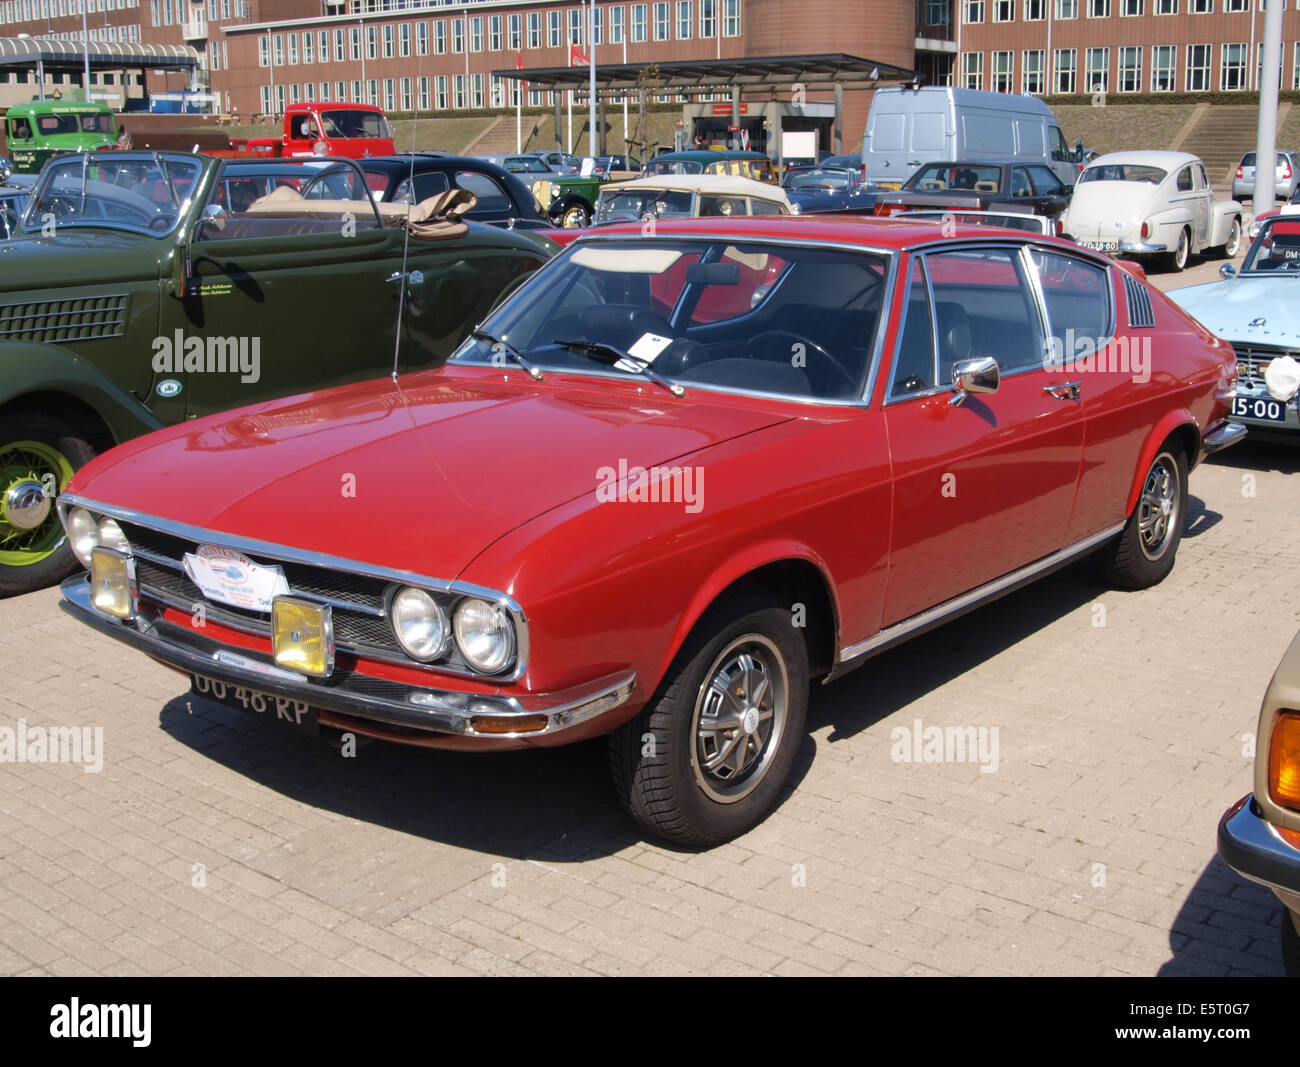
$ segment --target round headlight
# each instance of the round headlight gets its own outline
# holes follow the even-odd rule
[[[83,565],[89,567],[91,563],[91,553],[98,543],[98,529],[94,517],[83,508],[73,508],[67,515],[67,530],[69,542],[74,554]]]
[[[129,542],[117,522],[109,517],[99,522],[98,531],[98,545],[114,549],[125,554],[129,554],[131,550]]]
[[[457,643],[463,656],[475,670],[489,674],[498,673],[510,663],[515,651],[515,642],[513,626],[507,612],[495,604],[476,598],[468,598],[460,603],[455,612],[454,626]]]
[[[423,590],[408,587],[402,589],[393,597],[390,607],[390,618],[397,639],[407,653],[417,660],[428,661],[435,659],[445,650],[448,634],[448,622],[445,612],[432,596]]]

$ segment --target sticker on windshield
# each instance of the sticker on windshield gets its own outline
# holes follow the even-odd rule
[[[672,338],[650,333],[646,333],[628,349],[629,355],[647,363],[652,363],[672,342]]]

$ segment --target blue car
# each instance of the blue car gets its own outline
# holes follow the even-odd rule
[[[782,186],[790,202],[798,205],[800,213],[834,211],[871,211],[876,201],[875,191],[861,181],[860,170],[848,167],[834,167],[821,164],[792,168],[786,172]]]

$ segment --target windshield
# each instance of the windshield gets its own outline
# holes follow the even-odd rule
[[[39,230],[52,221],[56,227],[83,226],[138,229],[165,235],[175,227],[202,168],[196,160],[110,153],[106,154],[63,156],[47,164],[23,221],[25,231]]]
[[[115,135],[116,131],[113,115],[97,112],[69,113],[42,115],[35,117],[36,128],[42,136],[49,136],[65,134],[94,133],[110,137]]]
[[[1240,273],[1285,271],[1300,272],[1300,217],[1267,219],[1248,252]]]
[[[850,188],[854,181],[854,173],[845,169],[823,170],[796,172],[787,176],[786,188],[793,191],[804,190],[844,190]]]
[[[598,201],[596,223],[602,223],[640,219],[647,214],[652,214],[656,219],[675,217],[692,217],[694,194],[689,191],[657,189],[642,189],[638,190],[603,191]]]
[[[387,139],[391,138],[391,130],[384,116],[380,113],[361,110],[327,110],[321,114],[326,137],[339,138],[364,138]]]
[[[1157,167],[1137,164],[1107,164],[1098,166],[1091,166],[1084,170],[1079,179],[1079,184],[1098,181],[1120,181],[1158,184],[1164,180],[1167,172]]]
[[[645,166],[644,173],[648,176],[670,174],[702,174],[704,169],[701,163],[689,160],[652,160]]]
[[[486,321],[483,336],[469,339],[453,357],[456,362],[501,364],[512,351],[540,369],[640,378],[647,368],[690,393],[693,387],[843,401],[860,399],[875,343],[889,261],[884,255],[823,246],[771,245],[756,240],[632,238],[576,243]]]
[[[949,189],[979,191],[997,191],[1001,185],[1001,167],[965,163],[959,164],[929,164],[920,168],[903,187],[911,189],[926,191],[940,191]]]

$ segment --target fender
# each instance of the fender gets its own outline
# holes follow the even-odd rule
[[[560,196],[548,209],[548,216],[557,222],[561,220],[565,211],[574,206],[582,206],[590,215],[594,214],[594,208],[583,196],[573,193],[568,193]]]
[[[28,343],[0,345],[0,407],[37,392],[59,393],[78,399],[97,412],[107,425],[116,444],[166,425],[139,400],[65,349]]]
[[[667,650],[651,686],[647,685],[646,695],[659,685],[680,648],[702,616],[723,591],[744,577],[770,564],[797,561],[811,564],[822,578],[832,606],[831,630],[834,639],[833,652],[839,649],[839,622],[841,615],[836,586],[823,559],[804,544],[791,540],[778,540],[755,545],[721,563],[698,587],[681,616],[668,644]]]
[[[1147,436],[1139,453],[1138,461],[1124,511],[1126,517],[1132,514],[1137,504],[1145,477],[1162,444],[1174,431],[1183,426],[1192,427],[1199,441],[1201,434],[1201,430],[1195,419],[1186,407],[1170,410],[1158,421]],[[1195,465],[1197,456],[1188,456],[1188,471]]]
[[[1167,226],[1190,226],[1194,223],[1192,214],[1188,209],[1181,207],[1171,207],[1147,216],[1147,220],[1152,228]]]
[[[1243,210],[1241,204],[1235,201],[1220,201],[1213,205],[1211,234],[1209,243],[1211,247],[1217,247],[1223,245],[1227,242],[1233,218],[1241,219]]]

